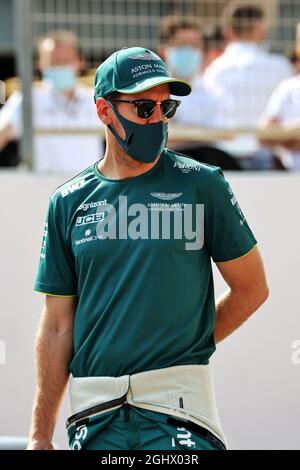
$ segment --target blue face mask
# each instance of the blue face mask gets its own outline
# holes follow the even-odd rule
[[[117,141],[126,153],[135,159],[146,163],[152,163],[162,151],[166,144],[168,135],[168,124],[161,121],[153,124],[139,124],[128,120],[120,114],[110,101],[111,106],[123,127],[126,135],[125,140],[120,137],[114,128],[110,125],[107,126],[113,134]]]
[[[43,70],[43,79],[51,81],[54,87],[58,90],[62,92],[69,91],[75,88],[76,80],[76,74],[74,68],[71,66],[53,66]]]
[[[190,78],[198,72],[199,72],[202,63],[203,57],[201,50],[195,48],[190,46],[182,46],[178,47],[172,47],[168,55],[168,64],[172,70],[175,75],[179,78],[185,79]]]

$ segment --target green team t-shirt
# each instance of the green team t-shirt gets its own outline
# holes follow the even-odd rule
[[[216,262],[226,261],[243,256],[252,249],[256,242],[232,191],[219,168],[203,164],[165,148],[158,161],[152,169],[138,176],[119,180],[108,179],[99,173],[96,163],[57,189],[50,199],[35,290],[58,296],[77,295],[78,299],[74,324],[74,350],[69,371],[75,376],[118,376],[178,365],[207,364],[215,349],[214,337],[215,306],[211,258]]]

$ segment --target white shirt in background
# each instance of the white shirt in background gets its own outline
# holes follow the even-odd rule
[[[97,115],[96,108],[93,97],[93,89],[81,86],[76,86],[74,97],[67,99],[63,94],[58,92],[48,82],[44,82],[32,88],[33,129],[89,129],[99,130],[103,126]],[[103,144],[100,136],[82,135],[57,135],[49,136],[35,135],[34,140],[34,169],[38,172],[67,173],[71,175],[78,173],[101,158],[103,151]],[[8,124],[13,127],[14,137],[18,139],[22,133],[22,93],[14,92],[0,111],[0,120],[2,125]]]
[[[262,116],[260,122],[263,124],[274,118],[281,122],[278,124],[288,128],[295,127],[300,127],[300,75],[289,78],[280,83],[274,91]],[[278,151],[283,160],[289,160],[291,168],[300,169],[300,151],[292,151],[279,146]]]
[[[204,82],[207,86],[220,88],[229,95],[231,108],[227,117],[228,125],[234,127],[255,127],[259,118],[266,106],[269,98],[275,87],[283,80],[293,75],[294,71],[287,58],[281,55],[268,53],[265,50],[253,43],[243,42],[235,42],[228,45],[223,54],[216,59],[206,70],[203,77]]]
[[[226,115],[226,111],[225,98],[220,90],[216,89],[212,90],[208,89],[204,84],[201,77],[198,76],[191,80],[192,88],[192,93],[183,97],[179,97],[181,103],[177,110],[175,115],[171,123],[185,125],[197,125],[203,127],[213,128],[224,127],[224,119]]]
[[[224,127],[233,128],[240,127],[255,128],[273,90],[281,81],[293,75],[294,71],[287,58],[277,54],[269,53],[254,43],[246,42],[235,42],[228,45],[223,54],[216,59],[204,72],[203,79],[205,85],[211,88],[221,88],[226,96],[227,100],[227,112]],[[233,155],[241,157],[248,157],[259,151],[261,146],[255,137],[248,135],[241,135],[234,140],[219,142],[219,147]]]

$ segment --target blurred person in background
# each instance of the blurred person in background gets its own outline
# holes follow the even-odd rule
[[[296,74],[300,73],[300,55],[295,52],[297,51],[292,51],[288,56],[291,63],[293,67]]]
[[[289,61],[286,57],[266,51],[263,46],[268,36],[268,31],[265,11],[259,4],[251,2],[249,4],[234,1],[229,3],[224,9],[222,22],[224,36],[227,43],[224,53],[215,60],[206,70],[203,78],[206,86],[222,88],[228,99],[227,107],[226,126],[233,128],[237,127],[256,128],[258,120],[265,107],[272,92],[281,81],[293,75],[294,71]],[[239,158],[245,157],[241,160],[245,168],[252,169],[263,169],[272,167],[273,161],[269,151],[260,148],[258,140],[251,136],[241,136],[230,143],[222,142],[220,147],[227,150]]]
[[[204,55],[202,31],[200,23],[195,19],[183,18],[176,15],[171,15],[164,18],[161,25],[158,52],[168,66],[168,68],[175,77],[189,81],[193,87],[193,94],[187,96],[178,109],[173,119],[174,124],[199,126],[209,128],[223,128],[226,114],[226,97],[218,87],[210,88],[206,87],[202,79],[202,72]],[[224,169],[241,169],[226,152],[214,148],[211,143],[205,143],[191,142],[187,140],[173,140],[169,139],[169,147],[200,161],[221,166]]]
[[[201,25],[196,19],[192,20],[173,15],[164,18],[161,25],[160,34],[160,45],[158,49],[159,55],[163,58],[172,74],[177,78],[189,81],[193,87],[193,95],[188,95],[184,101],[178,109],[174,121],[175,123],[200,125],[206,127],[215,127],[219,124],[223,117],[221,100],[217,90],[208,90],[203,83],[202,79],[203,53],[203,41]]]
[[[300,68],[298,74],[283,81],[278,86],[274,91],[262,116],[260,122],[262,126],[267,128],[280,127],[284,130],[295,128],[299,130],[299,137],[288,140],[283,139],[273,140],[264,140],[264,145],[269,145],[278,156],[287,169],[300,169]],[[298,23],[297,30],[297,34],[295,52],[296,62],[300,63],[300,23]]]
[[[10,133],[8,128],[3,122],[3,129],[1,129],[1,122],[0,124],[0,169],[6,167],[16,167],[20,162],[19,147],[19,143],[15,138],[11,139]],[[10,87],[14,79],[15,78],[2,77],[5,79],[0,81],[0,112],[6,100],[10,95]],[[3,146],[1,146],[1,142],[3,142]]]
[[[79,84],[77,80],[83,61],[78,49],[78,41],[76,35],[69,31],[57,31],[46,35],[38,42],[38,68],[42,76],[42,81],[34,85],[32,89],[33,129],[92,129],[99,130],[99,122],[94,107],[92,89]],[[77,135],[35,135],[34,140],[34,169],[38,172],[76,173],[97,160],[102,153],[103,149],[102,139],[98,136]],[[22,134],[22,92],[16,91],[10,97],[0,112],[0,150],[12,140],[19,139]]]
[[[224,52],[225,46],[225,40],[221,26],[217,25],[206,30],[205,34],[203,36],[203,57],[202,74],[210,64]]]

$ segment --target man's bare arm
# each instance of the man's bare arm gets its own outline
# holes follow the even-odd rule
[[[219,298],[216,305],[216,321],[214,335],[216,344],[224,339],[240,326],[249,316],[255,312],[258,308],[267,298],[269,293],[265,274],[261,257],[258,248],[254,247],[246,256],[230,261],[216,263],[219,270],[229,287],[229,291]]]
[[[13,130],[12,126],[7,124],[8,125],[0,123],[0,151],[12,140],[13,136]]]
[[[52,438],[59,408],[69,377],[68,367],[73,353],[73,324],[77,301],[77,297],[56,297],[47,295],[40,322],[37,334],[36,343],[36,390],[33,407],[30,435],[29,450],[49,450],[53,449],[52,442]]]
[[[261,144],[262,144],[271,148],[272,148],[279,145],[288,149],[292,151],[299,151],[300,149],[300,138],[298,139],[292,138],[290,139],[281,140],[279,139],[275,140],[273,139],[267,140],[269,139],[260,139]],[[261,126],[267,129],[269,128],[271,129],[275,127],[277,128],[281,126],[281,122],[278,118],[273,118],[266,121]],[[298,129],[298,124],[294,129]],[[283,128],[283,130],[285,129],[287,128]]]

